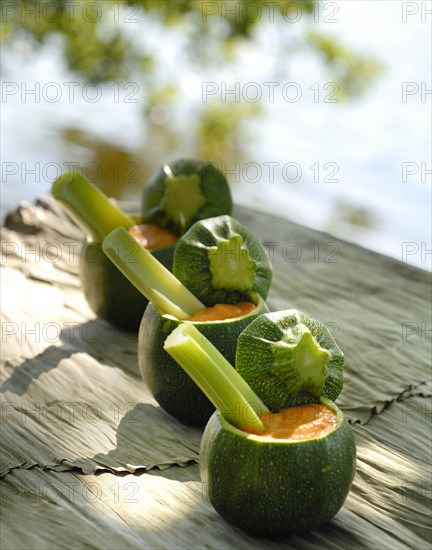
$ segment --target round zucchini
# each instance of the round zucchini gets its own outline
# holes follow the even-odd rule
[[[185,372],[163,348],[167,336],[182,322],[170,315],[161,315],[150,303],[147,307],[143,317],[139,331],[138,344],[138,357],[140,370],[143,378],[155,399],[163,409],[181,421],[195,425],[204,426],[215,409],[209,400]],[[246,316],[220,321],[197,322],[193,323],[203,336],[213,343],[227,360],[234,364],[236,345],[239,334],[257,317],[268,310],[264,300],[259,296],[256,308]]]
[[[143,315],[147,305],[148,301],[118,269],[104,253],[102,249],[102,244],[87,238],[83,241],[80,263],[80,278],[83,291],[87,301],[93,311],[100,317],[120,328],[134,331],[138,330]],[[167,269],[172,270],[175,244],[163,248],[150,251]]]
[[[320,396],[325,396],[334,402],[342,390],[343,382],[344,354],[336,343],[325,325],[302,312],[293,309],[264,314],[248,326],[238,339],[235,368],[273,413],[290,406],[319,402]]]
[[[173,269],[176,276],[195,296],[208,306],[218,303],[225,303],[232,304],[247,300],[255,300],[258,295],[266,299],[271,284],[272,270],[264,247],[256,235],[233,218],[227,215],[197,221],[178,242],[174,258],[174,265]]]
[[[217,512],[228,522],[250,534],[265,536],[283,536],[303,533],[316,529],[334,517],[342,506],[348,494],[354,476],[356,455],[354,438],[351,428],[342,413],[334,403],[322,398],[321,403],[336,413],[337,423],[335,428],[313,439],[304,440],[270,439],[256,435],[251,435],[236,428],[225,420],[218,411],[214,413],[204,431],[200,449],[200,471],[204,489]]]
[[[153,223],[178,235],[182,234],[197,220],[225,214],[230,214],[232,210],[232,199],[228,183],[224,175],[211,163],[187,159],[180,159],[165,165],[160,168],[144,188],[142,196],[142,216],[145,223]]]

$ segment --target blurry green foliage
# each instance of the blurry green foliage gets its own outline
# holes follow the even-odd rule
[[[375,58],[367,56],[354,55],[351,50],[332,37],[315,32],[309,32],[308,36],[311,46],[323,57],[325,62],[331,70],[334,82],[337,82],[339,87],[339,99],[345,99],[360,96],[366,91],[370,84],[372,79],[378,75],[382,70],[382,66]]]
[[[197,124],[196,135],[197,142],[195,146],[198,158],[202,158],[211,159],[218,164],[224,162],[228,165],[232,165],[239,160],[239,153],[242,149],[242,145],[244,141],[251,137],[248,133],[244,123],[261,112],[257,104],[243,103],[230,103],[228,104],[211,104],[203,110],[202,114]]]
[[[54,33],[63,36],[65,57],[71,69],[77,71],[88,81],[99,82],[126,79],[135,70],[146,70],[150,75],[155,68],[154,58],[158,56],[156,51],[143,51],[135,46],[133,38],[125,32],[129,24],[139,26],[139,32],[144,34],[153,17],[165,26],[180,27],[188,24],[188,38],[195,55],[193,61],[199,61],[201,52],[199,48],[194,49],[204,38],[207,50],[220,53],[220,60],[241,42],[254,42],[254,29],[269,23],[270,16],[276,23],[300,13],[310,20],[319,2],[310,0],[296,2],[282,0],[269,2],[265,0],[226,0],[222,2],[201,0],[2,0],[1,9],[2,41],[8,43],[26,40],[34,48],[42,44]],[[330,36],[311,32],[306,34],[304,46],[311,46],[324,56],[325,61],[346,84],[347,95],[358,93],[358,84],[366,84],[378,73],[379,65],[372,57],[358,55]]]
[[[68,66],[88,82],[105,82],[120,81],[138,77],[144,82],[146,113],[150,113],[152,106],[162,103],[173,103],[178,97],[178,73],[166,76],[159,60],[159,49],[155,42],[146,41],[146,33],[149,29],[160,28],[160,44],[174,32],[190,66],[199,74],[200,69],[215,70],[227,61],[234,62],[240,45],[256,43],[257,31],[269,24],[269,4],[275,25],[280,27],[280,40],[287,45],[286,51],[294,53],[300,49],[309,49],[321,56],[332,80],[338,83],[340,99],[357,96],[364,92],[379,72],[381,67],[374,58],[356,53],[330,36],[308,31],[308,21],[312,24],[319,2],[310,1],[225,0],[224,2],[200,0],[1,0],[1,41],[14,52],[24,43],[27,50],[36,51],[54,36],[61,37],[64,56]],[[256,106],[228,103],[200,103],[193,126],[196,132],[197,146],[204,158],[214,158],[222,148],[226,151],[232,147],[241,144],[244,120],[260,112]],[[302,13],[302,36],[293,40],[289,24],[280,24],[299,13]],[[162,82],[158,75],[163,74]]]
[[[226,0],[222,2],[201,0],[2,0],[1,9],[2,40],[7,43],[16,40],[28,40],[34,48],[43,43],[51,33],[60,33],[64,38],[64,52],[70,68],[77,71],[88,81],[99,82],[126,79],[135,68],[151,68],[152,52],[144,53],[135,47],[132,39],[126,36],[125,27],[138,23],[141,32],[146,32],[146,24],[152,23],[145,15],[152,17],[167,26],[175,27],[189,22],[195,27],[189,32],[191,51],[195,50],[197,60],[203,52],[197,47],[204,38],[208,49],[212,50],[215,45],[222,56],[233,50],[232,46],[242,40],[253,41],[253,28],[265,23],[266,18],[256,16],[264,12],[269,3],[265,0]],[[276,17],[287,16],[296,9],[295,2],[280,1],[274,3]],[[305,14],[311,14],[315,2],[303,1],[297,3]]]

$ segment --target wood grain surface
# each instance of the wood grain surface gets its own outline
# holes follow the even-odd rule
[[[81,233],[50,197],[43,197],[34,204],[24,203],[8,216],[2,229],[2,294],[1,445],[0,458],[2,524],[1,549],[53,548],[317,548],[425,549],[431,546],[431,338],[430,273],[282,219],[238,207],[234,216],[259,234],[266,245],[275,272],[268,302],[271,309],[299,308],[327,324],[346,356],[345,385],[338,402],[352,422],[358,449],[357,477],[343,510],[326,526],[305,536],[279,540],[251,538],[223,522],[203,496],[197,463],[201,431],[183,425],[162,411],[149,394],[137,370],[136,335],[115,328],[94,316],[81,293],[78,272]]]

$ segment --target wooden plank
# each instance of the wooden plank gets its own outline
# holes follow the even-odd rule
[[[2,531],[1,548],[68,548],[72,539],[74,548],[167,548],[282,549],[329,549],[366,548],[388,550],[409,548],[426,549],[430,543],[430,464],[415,461],[405,453],[389,449],[387,442],[382,442],[365,431],[364,427],[357,425],[355,429],[358,453],[357,473],[352,490],[343,508],[329,524],[307,535],[274,540],[250,537],[223,521],[213,509],[203,493],[197,464],[184,468],[172,467],[163,471],[153,470],[144,474],[123,476],[104,473],[97,475],[85,475],[68,472],[45,472],[38,468],[13,470],[2,482],[1,500],[4,511],[3,519],[6,526]],[[382,418],[391,416],[390,411],[384,411]]]
[[[106,506],[94,492],[98,485],[95,477],[93,488],[90,484],[84,485],[72,472],[45,472],[37,467],[30,470],[16,469],[1,481],[2,527],[0,531],[0,548],[7,550],[26,549],[43,550],[47,549],[66,550],[73,548],[104,548],[108,549],[131,548],[140,548],[141,541],[120,518],[113,507]]]
[[[70,548],[91,548],[322,548],[421,549],[430,547],[431,470],[430,381],[430,274],[290,222],[237,207],[237,218],[260,234],[271,253],[275,276],[268,303],[274,309],[297,307],[327,323],[346,355],[346,383],[339,403],[353,420],[358,449],[358,468],[352,492],[340,513],[327,526],[306,536],[274,541],[249,537],[226,524],[203,498],[196,460],[201,431],[181,425],[158,408],[137,374],[136,338],[97,319],[86,304],[78,285],[78,242],[82,235],[51,198],[42,198],[37,205],[24,204],[9,217],[2,233],[2,332],[3,347],[1,381],[3,447],[1,493],[3,521],[1,548]],[[92,472],[110,470],[97,476]]]
[[[432,446],[431,442],[432,434],[431,416],[432,410],[432,402],[430,398],[425,398],[421,395],[412,395],[401,401],[395,402],[379,416],[374,416],[368,424],[357,428],[360,434],[377,439],[390,450],[401,453],[415,462],[422,461],[427,464],[432,463]]]
[[[7,270],[6,279],[13,299],[3,303],[3,327],[11,319],[21,327],[16,333],[9,333],[0,391],[2,430],[2,441],[0,474],[4,475],[14,467],[31,467],[35,465],[60,470],[77,467],[87,474],[102,469],[133,472],[138,468],[166,467],[172,464],[184,464],[197,459],[201,431],[185,426],[160,409],[149,393],[141,378],[123,368],[124,362],[136,361],[136,340],[114,339],[114,332],[108,324],[92,320],[92,335],[95,328],[101,328],[97,338],[83,345],[86,324],[81,324],[71,316],[67,317],[69,326],[73,326],[76,334],[74,340],[61,334],[57,340],[56,327],[44,336],[44,328],[53,323],[59,326],[65,323],[61,306],[52,294],[53,287],[24,277],[15,270]],[[51,302],[56,312],[44,307],[32,312],[25,311],[28,295],[37,295],[42,302]],[[23,335],[30,344],[23,350]],[[22,324],[29,328],[26,336]],[[133,344],[134,353],[127,353]]]
[[[126,375],[124,369],[137,375],[136,338],[95,318],[87,305],[77,283],[80,233],[51,198],[45,198],[36,205],[25,204],[9,217],[8,228],[3,228],[3,281],[9,290],[4,296],[2,307],[5,348],[5,382],[2,389],[3,411],[7,417],[4,452],[5,460],[0,472],[4,475],[11,467],[39,465],[59,469],[82,467],[87,473],[99,468],[128,470],[196,460],[200,432],[186,431],[187,453],[183,447],[164,456],[138,447],[133,463],[127,465],[123,454],[113,449],[117,427],[114,416],[122,416],[136,406],[134,415],[143,413],[138,404],[150,404],[152,427],[166,423],[165,433],[169,431],[172,420],[155,406],[140,380]],[[339,403],[354,421],[368,422],[374,412],[380,412],[392,401],[402,398],[413,388],[424,395],[430,395],[430,388],[423,382],[428,379],[427,356],[430,343],[421,329],[402,340],[403,319],[425,319],[407,327],[410,331],[427,323],[428,312],[423,298],[429,281],[428,274],[300,226],[273,218],[243,209],[238,209],[237,216],[264,237],[274,268],[274,280],[268,304],[274,308],[299,307],[327,324],[347,355],[346,382]],[[96,428],[81,418],[73,429],[65,419],[72,408],[90,413],[93,409],[103,420]],[[20,424],[24,412],[33,410],[34,403],[57,427],[46,439],[47,427],[30,417]],[[77,429],[88,435],[81,438],[78,447],[71,435]],[[95,404],[93,389],[100,384],[101,379],[104,385]],[[405,280],[407,269],[416,284],[407,289]],[[58,409],[54,398],[60,395],[68,406]],[[80,392],[81,400],[77,402],[74,388],[77,384],[87,389]],[[289,261],[293,250],[300,256],[297,262]],[[59,386],[52,393],[44,394],[52,384]],[[127,388],[121,401],[117,398],[123,386]],[[410,313],[401,307],[410,300]],[[391,289],[386,283],[389,276],[394,280]],[[21,443],[14,437],[17,431],[21,432]],[[148,447],[153,449],[158,446],[150,440]],[[147,428],[147,435],[158,430]]]

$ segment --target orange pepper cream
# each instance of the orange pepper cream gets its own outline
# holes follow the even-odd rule
[[[144,224],[140,225],[136,225],[129,228],[129,232],[142,246],[148,250],[154,250],[166,247],[174,243],[177,239],[176,235],[169,231],[161,228],[153,224]]]
[[[220,321],[244,316],[254,310],[256,306],[250,302],[241,302],[236,304],[217,304],[213,306],[202,309],[197,312],[187,320],[195,322]]]
[[[290,441],[299,441],[313,439],[323,435],[337,426],[338,420],[335,412],[329,408],[321,404],[311,404],[287,408],[277,413],[264,413],[260,417],[267,430],[263,433],[255,434],[265,438],[292,440]],[[248,433],[254,433],[248,429]]]

